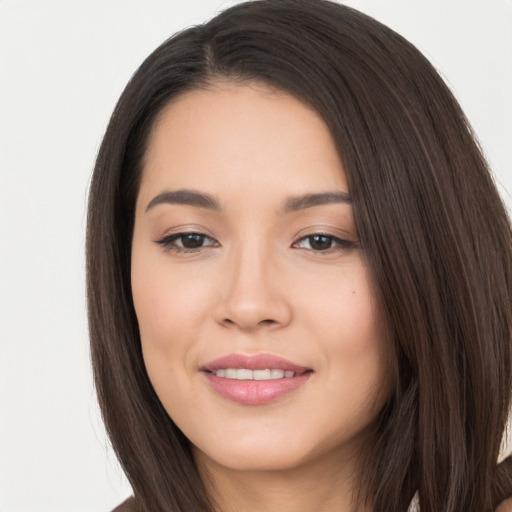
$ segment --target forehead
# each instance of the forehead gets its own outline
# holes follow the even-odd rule
[[[301,194],[316,189],[335,189],[347,191],[345,174],[332,137],[324,121],[314,110],[289,94],[258,84],[241,84],[223,83],[207,89],[199,89],[180,95],[165,107],[159,116],[150,135],[144,160],[141,184],[141,194],[148,190],[155,194],[165,188],[201,188],[214,193],[229,190],[247,194],[251,191],[286,189],[289,194]]]

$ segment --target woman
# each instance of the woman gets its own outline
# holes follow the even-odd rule
[[[322,0],[271,0],[244,3],[227,10],[206,24],[189,29],[168,40],[143,63],[120,98],[101,147],[91,185],[88,224],[88,292],[92,354],[98,395],[108,433],[135,494],[120,510],[160,511],[311,510],[407,511],[414,497],[425,511],[492,511],[512,493],[512,461],[497,462],[510,403],[511,365],[511,241],[509,221],[470,128],[455,99],[426,59],[399,35],[357,11]]]

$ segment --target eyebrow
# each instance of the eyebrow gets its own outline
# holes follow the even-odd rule
[[[201,208],[205,208],[217,211],[222,210],[219,201],[212,196],[192,190],[182,189],[183,190],[170,191],[166,191],[155,196],[149,203],[146,209],[146,212],[161,204],[176,204],[193,206]]]
[[[177,204],[209,209],[216,211],[221,211],[221,206],[219,201],[211,195],[192,190],[183,189],[174,191],[165,191],[157,195],[151,200],[146,208],[146,212],[161,204]],[[348,204],[352,204],[352,200],[349,194],[337,191],[335,192],[313,193],[289,198],[285,203],[282,209],[282,213],[288,213],[317,206],[335,203]]]
[[[287,200],[282,212],[287,213],[313,207],[323,205],[335,203],[348,204],[352,204],[352,199],[349,194],[342,192],[327,192],[321,193],[306,194],[301,196],[293,197]]]

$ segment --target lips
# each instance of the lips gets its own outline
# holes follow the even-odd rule
[[[215,360],[205,365],[202,369],[211,372],[216,372],[217,370],[230,368],[237,369],[262,370],[269,369],[280,369],[286,371],[292,371],[298,374],[306,372],[311,369],[293,363],[283,358],[270,354],[259,354],[251,356],[240,354],[231,354]]]
[[[219,369],[213,372],[217,377],[240,380],[272,380],[286,378],[291,378],[295,376],[295,372],[289,370],[275,369],[261,369],[253,370],[245,368],[235,369],[237,368],[228,368],[226,369]]]
[[[205,365],[201,369],[212,389],[226,399],[245,405],[262,405],[273,401],[299,388],[308,380],[312,373],[312,369],[298,365],[278,356],[267,354],[261,354],[250,356],[239,354],[230,354],[230,355],[217,359]]]

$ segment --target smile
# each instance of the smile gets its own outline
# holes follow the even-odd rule
[[[243,369],[227,368],[225,369],[219,369],[214,372],[213,373],[218,377],[237,380],[255,380],[259,381],[266,380],[273,380],[287,378],[292,378],[296,375],[295,371],[279,369],[262,369],[254,370],[242,368]]]
[[[298,392],[307,382],[314,372],[312,368],[300,365],[273,354],[256,354],[252,355],[240,354],[230,354],[208,363],[200,368],[211,390],[216,394],[229,401],[251,406],[262,405],[275,401],[293,392]]]
[[[203,372],[211,390],[216,394],[229,401],[252,406],[263,405],[277,400],[293,392],[296,392],[305,385],[314,372],[308,371],[296,374],[293,371],[293,377],[284,377],[284,370],[277,370],[273,377],[265,378],[259,380],[253,377],[255,372],[257,376],[259,372],[265,376],[270,374],[271,370],[260,370],[232,369],[236,372],[235,377],[221,377],[212,372]],[[247,378],[238,378],[238,371],[243,375],[247,375]],[[252,378],[248,378],[249,373],[245,374],[246,371],[252,373]]]

